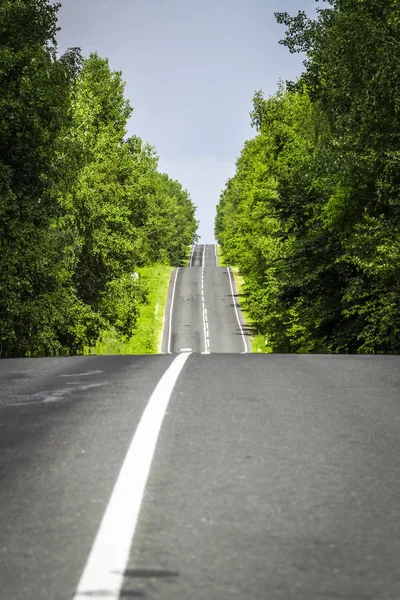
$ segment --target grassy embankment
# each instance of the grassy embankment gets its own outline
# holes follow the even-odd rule
[[[119,340],[115,332],[111,330],[103,333],[102,337],[97,343],[95,347],[91,349],[92,353],[103,355],[116,354],[157,354],[160,350],[161,338],[167,294],[170,277],[173,267],[166,265],[155,265],[138,269],[139,277],[145,279],[149,289],[148,303],[143,305],[141,308],[136,327],[136,332],[132,338],[125,342]]]
[[[219,245],[217,247],[218,260],[220,266],[230,266],[234,275],[237,290],[240,300],[240,307],[247,326],[252,330],[253,323],[249,313],[243,289],[244,287],[244,278],[239,272],[238,268],[230,265],[226,262]],[[264,336],[260,334],[250,336],[251,345],[253,353],[271,353],[271,348],[265,345],[265,340]]]
[[[160,352],[166,302],[170,277],[174,267],[166,265],[154,265],[138,269],[139,277],[145,279],[149,289],[148,303],[142,306],[137,323],[135,335],[129,340],[125,342],[119,341],[116,333],[112,331],[104,332],[101,339],[90,352],[103,355],[116,354],[156,354]],[[187,266],[192,249],[190,245],[187,252],[187,257],[182,261],[181,266]]]

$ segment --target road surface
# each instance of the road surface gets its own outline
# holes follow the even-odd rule
[[[194,352],[209,353],[247,353],[251,348],[243,317],[241,313],[233,274],[231,268],[218,266],[216,246],[210,245],[195,245],[187,268],[177,268],[172,274],[166,310],[166,316],[162,346],[162,352],[178,353],[186,349]]]
[[[227,325],[220,330],[209,324],[210,353],[202,355],[204,340],[197,315],[200,303],[194,301],[189,335],[198,352],[180,352],[176,345],[162,355],[0,360],[0,599],[15,600],[57,600],[93,598],[141,598],[151,600],[257,600],[398,600],[400,596],[400,359],[392,356],[291,355],[251,355],[239,344],[233,354],[234,307],[224,301],[228,291],[223,267],[219,274],[206,273],[217,268],[212,261],[212,247],[196,247],[191,267],[178,274],[172,318],[173,344],[189,344],[189,337],[178,337],[186,287],[198,298],[199,275],[205,265],[205,304],[223,315]],[[210,281],[218,281],[219,291],[209,290]],[[230,353],[217,352],[225,343]]]

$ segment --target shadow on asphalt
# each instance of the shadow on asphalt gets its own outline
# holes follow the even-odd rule
[[[124,578],[141,579],[163,579],[169,581],[176,579],[179,575],[179,571],[172,571],[157,569],[127,569],[124,573]],[[143,598],[146,596],[145,592],[135,590],[121,589],[119,596],[121,598]]]
[[[127,569],[124,573],[124,577],[139,578],[170,578],[179,576],[179,571],[172,571],[153,569]]]

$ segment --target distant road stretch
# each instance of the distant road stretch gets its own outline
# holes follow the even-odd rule
[[[167,305],[162,349],[163,353],[177,353],[189,350],[199,353],[248,353],[251,349],[243,317],[241,313],[233,274],[230,267],[218,267],[217,249],[215,245],[194,245],[188,267],[178,268],[172,274]]]

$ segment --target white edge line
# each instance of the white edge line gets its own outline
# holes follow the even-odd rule
[[[193,244],[191,256],[189,264],[190,267],[194,266],[192,265],[194,252],[195,248],[195,244]]]
[[[232,282],[231,269],[232,268],[228,267],[228,272],[230,284],[234,306],[235,311],[237,319],[241,333],[245,349],[244,353],[248,353],[248,348],[246,339],[243,330],[241,322],[239,316],[235,299],[235,296]]]
[[[204,346],[204,352],[201,354],[209,354],[209,343],[207,343],[207,333],[206,326],[207,314],[207,310],[205,306],[204,288],[202,284],[202,310],[203,324]],[[204,267],[203,265],[202,278],[204,275]],[[204,257],[204,253],[203,251],[203,255]]]
[[[203,327],[204,333],[203,331],[204,337],[204,345],[205,347],[204,354],[208,354],[209,352],[207,341],[206,324],[205,316],[205,312],[204,308],[202,312],[203,316]]]
[[[163,317],[162,327],[159,339],[158,347],[159,353],[163,353],[163,348],[165,343],[164,340],[165,331],[166,317],[166,312],[168,299],[169,287],[168,287],[166,300],[165,305],[165,307]]]
[[[204,345],[205,349],[203,353],[204,354],[209,354],[207,339],[206,325],[205,323],[204,314],[204,310],[203,313],[203,325],[204,333],[203,331],[204,339]]]
[[[168,342],[168,346],[167,351],[168,354],[172,354],[171,349],[172,327],[172,316],[173,308],[177,278],[180,267],[178,267],[175,273],[175,277],[172,295],[171,302],[169,320]]]
[[[90,597],[93,600],[104,600],[105,594],[108,599],[118,600],[123,582],[124,574],[129,556],[147,481],[159,434],[174,386],[190,353],[185,352],[177,356],[164,374],[152,394],[136,430],[122,466],[76,591],[74,596],[74,600]]]

